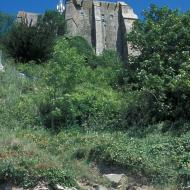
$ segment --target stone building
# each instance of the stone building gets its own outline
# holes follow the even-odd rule
[[[65,10],[65,17],[67,28],[67,36],[79,36],[84,37],[95,50],[97,55],[101,54],[105,50],[112,49],[118,52],[122,57],[126,57],[130,54],[138,53],[133,51],[129,43],[126,42],[125,38],[125,34],[130,32],[132,27],[133,22],[138,18],[131,7],[127,4],[123,2],[119,2],[115,3],[111,2],[95,0],[66,0],[65,8],[62,0],[61,0],[57,7],[57,11],[63,14]],[[18,22],[23,22],[28,24],[28,26],[32,26],[36,24],[40,14],[21,11],[18,12],[17,19]]]
[[[132,27],[132,23],[139,17],[134,13],[132,8],[127,4],[123,2],[119,2],[115,3],[111,2],[106,2],[94,0],[66,0],[66,7],[65,16],[67,27],[67,31],[69,36],[82,36],[95,48],[97,56],[107,49],[111,49],[115,50],[120,53],[121,56],[126,56],[130,54],[134,53],[130,47],[130,44],[125,42],[125,34],[129,32]]]
[[[41,14],[33,13],[29,12],[19,11],[17,15],[17,22],[23,22],[27,24],[28,26],[32,26],[36,24],[39,16]]]

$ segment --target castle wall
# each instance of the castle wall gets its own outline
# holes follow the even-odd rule
[[[80,0],[75,0],[73,1],[71,0],[66,2],[66,10],[65,17],[67,25],[67,31],[70,36],[81,36],[85,38],[89,43],[90,45],[92,42],[91,35],[91,31],[92,25],[91,27],[92,18],[91,13],[92,15],[92,1],[88,0],[84,1]]]
[[[79,14],[75,7],[73,2],[71,1],[67,1],[66,4],[66,10],[65,17],[67,25],[67,31],[70,36],[74,36],[78,35],[79,31],[78,29],[81,23],[80,22]]]
[[[105,49],[112,49],[117,50],[116,46],[118,29],[118,5],[114,3],[98,2],[94,2],[93,4],[95,8],[95,20],[96,40],[96,52],[97,54],[101,54]]]
[[[121,54],[122,56],[134,53],[129,43],[125,44],[125,34],[130,32],[132,27],[133,22],[137,19],[137,15],[133,13],[133,9],[129,7],[126,3],[120,2],[119,3],[103,2],[95,0],[68,0],[66,3],[66,19],[68,35],[73,36],[81,36],[85,38],[95,49],[97,55],[101,54],[104,50],[111,49],[115,50]]]

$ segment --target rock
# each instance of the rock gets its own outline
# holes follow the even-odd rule
[[[123,174],[108,174],[103,176],[105,177],[111,182],[118,185],[124,178],[125,178],[127,177]]]
[[[41,182],[32,190],[52,190],[47,183],[43,182]]]
[[[183,190],[190,190],[190,186],[186,187],[184,187]]]
[[[123,174],[108,174],[103,176],[108,179],[111,183],[113,188],[117,188],[119,190],[126,190],[126,188],[128,184],[128,177]]]
[[[65,190],[65,188],[59,185],[55,185],[54,188],[57,190]]]
[[[20,78],[26,78],[26,75],[25,74],[20,72],[19,75]]]
[[[145,190],[157,190],[152,186],[144,186],[146,185],[142,186],[142,189]],[[170,189],[164,188],[165,190],[169,190]]]
[[[133,186],[129,186],[125,189],[128,190],[146,190],[141,188],[142,187]]]
[[[95,188],[93,189],[98,190],[109,190],[107,188],[101,185],[97,185],[93,187]]]
[[[154,190],[156,189],[152,186],[141,186],[143,187],[135,186],[129,186],[125,189],[128,190]],[[164,187],[164,189],[165,189],[165,188]]]
[[[0,72],[4,72],[4,68],[3,65],[0,64]]]

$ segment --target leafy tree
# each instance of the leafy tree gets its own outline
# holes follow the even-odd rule
[[[39,17],[38,23],[38,27],[39,27],[45,31],[49,31],[52,35],[57,36],[64,35],[66,31],[66,29],[64,15],[63,15],[56,11],[48,10],[50,11],[46,11],[44,15]]]
[[[40,61],[44,60],[50,57],[51,48],[53,43],[53,37],[52,37],[50,32],[44,30],[44,31],[39,28],[35,26],[28,27],[26,24],[22,23],[16,23],[11,29],[10,31],[4,39],[3,41],[7,50],[10,55],[18,61],[26,62],[31,60]]]
[[[83,81],[85,77],[85,61],[84,56],[78,54],[75,48],[70,48],[67,39],[60,39],[56,42],[53,53],[53,58],[47,66],[47,71],[45,74],[46,78],[46,82],[49,87],[45,92],[47,100],[40,105],[40,110],[44,120],[45,125],[54,129],[63,125],[67,126],[73,122],[73,117],[71,104],[70,99],[70,93],[75,87],[75,86]]]
[[[168,120],[173,121],[183,119],[189,119],[190,115],[190,102],[189,98],[190,94],[190,56],[189,52],[190,48],[190,12],[185,13],[181,13],[177,10],[173,11],[166,7],[160,8],[152,5],[149,11],[144,12],[144,20],[138,20],[135,24],[132,32],[127,36],[128,40],[132,42],[134,48],[141,52],[139,56],[130,58],[127,70],[127,83],[133,90],[137,90],[140,94],[139,105],[136,104],[135,110],[142,110],[136,112],[143,113],[140,117],[144,117],[144,113],[149,120],[154,121]]]
[[[47,11],[43,17],[40,17],[36,25],[34,26],[29,26],[25,23],[15,23],[8,34],[6,36],[4,40],[5,47],[6,47],[10,55],[18,61],[22,61],[26,62],[32,60],[39,62],[42,61],[47,60],[49,57],[50,59],[52,47],[54,43],[54,39],[59,35],[65,34],[64,33],[64,20],[63,16],[53,11]]]
[[[69,47],[78,49],[77,50],[77,52],[85,57],[86,65],[90,66],[94,71],[94,72],[96,79],[96,83],[100,82],[101,84],[104,83],[111,85],[112,87],[116,87],[121,86],[122,83],[123,85],[123,64],[120,57],[119,56],[116,51],[110,50],[105,50],[100,56],[96,56],[95,52],[85,39],[79,36],[75,36],[77,37],[67,38],[68,44]],[[89,80],[93,78],[92,75],[89,79]]]
[[[84,50],[78,51],[78,43],[74,40],[77,38],[59,38],[54,46],[53,57],[46,66],[46,70],[45,77],[48,88],[42,91],[42,99],[40,107],[40,112],[43,120],[46,127],[50,127],[53,129],[59,129],[62,127],[68,127],[76,125],[86,127],[93,126],[96,128],[106,127],[110,127],[114,125],[113,123],[117,123],[116,118],[121,107],[121,95],[114,91],[109,83],[109,77],[112,77],[114,83],[118,71],[113,71],[118,67],[113,67],[114,59],[112,63],[111,56],[105,54],[105,58],[101,57],[102,63],[104,59],[105,66],[99,64],[97,68],[92,68],[87,59],[89,49],[81,48]],[[84,44],[88,44],[84,39],[80,39]],[[109,63],[105,64],[107,60]]]

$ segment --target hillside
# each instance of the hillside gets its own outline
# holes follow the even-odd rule
[[[4,54],[3,58],[4,72],[0,71],[0,182],[2,190],[8,185],[28,189],[39,190],[41,184],[43,189],[98,189],[137,190],[188,189],[190,184],[190,170],[189,166],[190,160],[190,126],[189,117],[190,113],[189,106],[190,78],[189,72],[190,56],[189,52],[190,42],[190,30],[189,13],[181,13],[177,11],[172,11],[166,7],[160,8],[153,6],[145,14],[145,20],[136,22],[132,31],[126,38],[131,41],[135,49],[141,52],[138,56],[134,56],[123,59],[115,52],[111,50],[104,51],[101,55],[97,56],[91,46],[81,37],[68,37],[57,32],[63,21],[58,19],[55,25],[47,19],[57,18],[57,13],[47,12],[36,26],[29,27],[23,24],[15,24],[1,39],[1,45]],[[110,174],[115,178],[110,180]],[[63,33],[66,28],[61,28]]]

